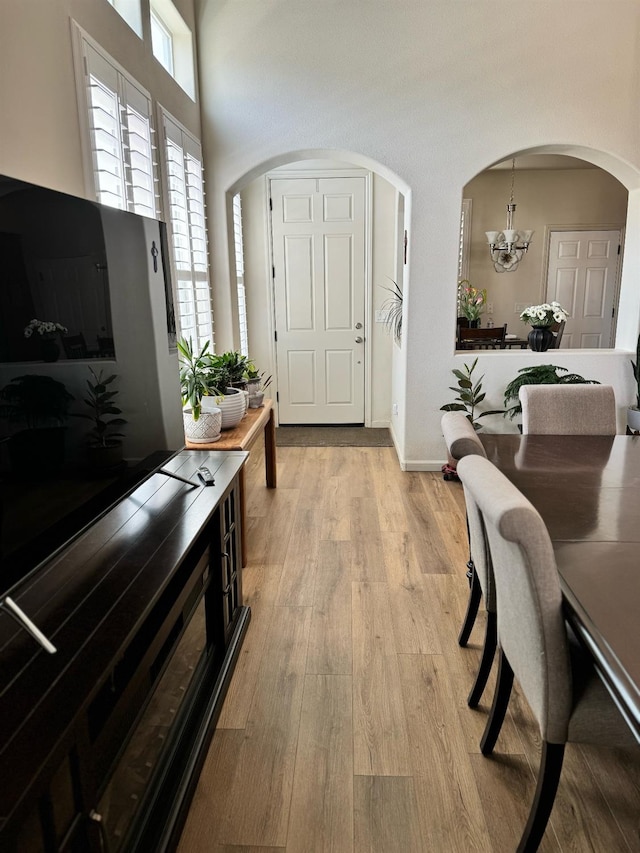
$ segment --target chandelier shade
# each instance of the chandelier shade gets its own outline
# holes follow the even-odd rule
[[[527,251],[533,235],[534,230],[518,230],[513,227],[513,223],[516,206],[514,202],[515,158],[512,158],[510,199],[507,205],[507,214],[506,227],[501,231],[489,231],[485,232],[489,246],[491,259],[497,272],[507,272],[516,270],[522,258]]]

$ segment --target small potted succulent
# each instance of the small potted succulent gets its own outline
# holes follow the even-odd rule
[[[123,465],[121,439],[124,434],[118,429],[128,422],[120,416],[123,412],[115,403],[118,391],[108,387],[117,379],[116,373],[104,378],[102,369],[97,375],[90,366],[91,379],[87,379],[87,396],[82,399],[90,411],[76,414],[75,416],[91,421],[92,425],[87,437],[87,454],[90,469],[98,471],[112,471]]]

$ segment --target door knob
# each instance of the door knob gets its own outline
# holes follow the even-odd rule
[[[355,342],[359,344],[362,343],[364,339],[360,336],[358,336],[355,338]]]
[[[359,322],[355,324],[355,328],[358,329],[359,329],[363,328],[363,324],[360,322]]]

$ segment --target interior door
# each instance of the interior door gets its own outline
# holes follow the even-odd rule
[[[271,207],[278,391],[279,424],[364,424],[365,344],[365,209],[366,185],[364,177],[327,177],[271,180]]]
[[[591,231],[551,231],[550,238],[549,261],[547,280],[547,301],[556,300],[570,313],[561,342],[561,348],[608,348],[613,345],[614,313],[619,262],[620,230],[595,230]]]

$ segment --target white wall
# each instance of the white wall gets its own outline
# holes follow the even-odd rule
[[[639,68],[638,41],[640,6],[637,2],[572,2],[565,0],[512,0],[405,2],[357,0],[300,3],[296,0],[201,0],[199,8],[200,58],[205,150],[211,194],[209,199],[218,328],[231,312],[223,193],[245,176],[316,150],[339,152],[411,190],[411,219],[404,341],[391,393],[401,410],[393,425],[403,466],[435,468],[444,460],[439,407],[450,398],[451,367],[461,362],[452,345],[460,203],[462,187],[483,169],[516,153],[548,151],[582,157],[607,169],[630,190],[629,222],[636,221],[640,178]],[[614,383],[621,407],[632,399],[628,351],[610,355],[576,351],[563,356],[563,366],[581,373]],[[625,323],[619,324],[617,345],[627,351],[634,349],[640,319],[636,234],[628,234],[621,302],[627,313]],[[479,357],[491,407],[499,406],[507,379],[541,357],[526,351]]]

